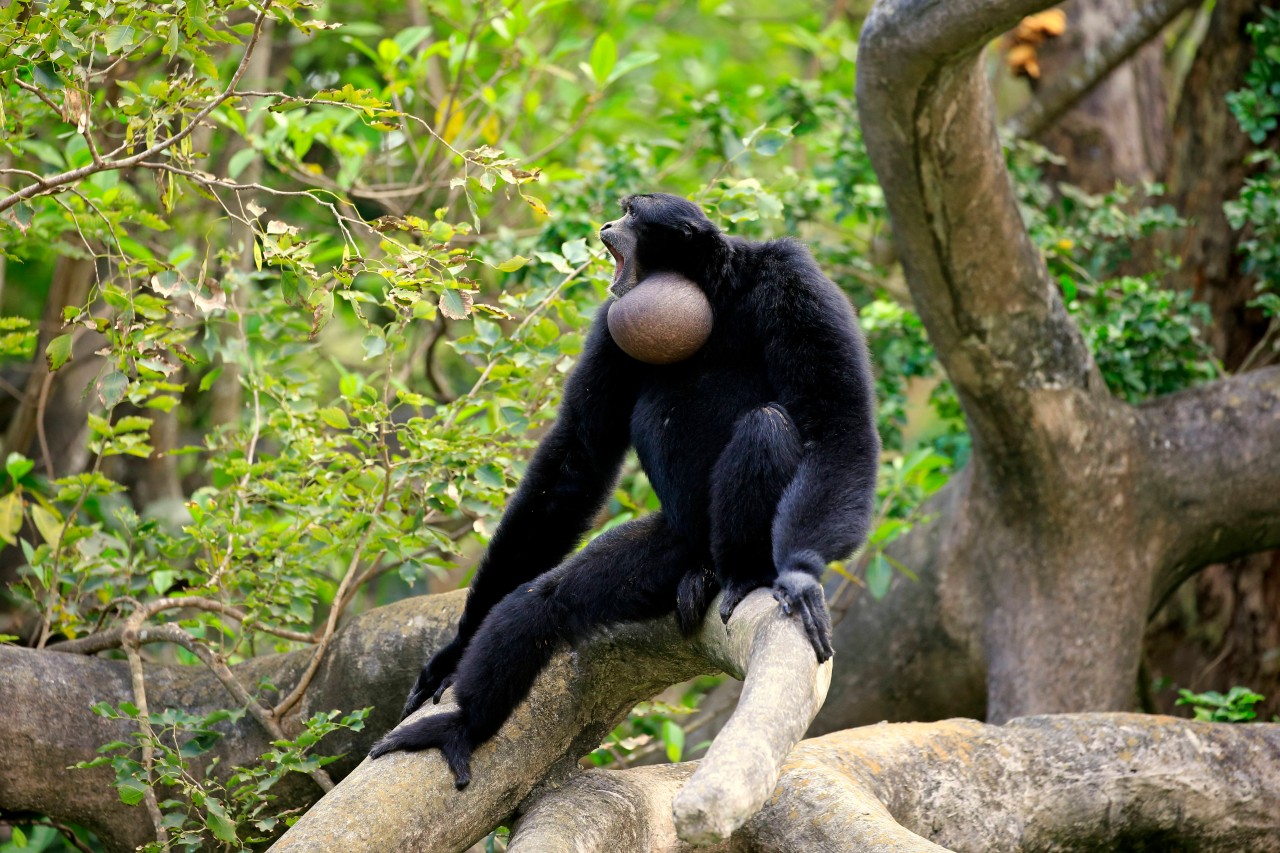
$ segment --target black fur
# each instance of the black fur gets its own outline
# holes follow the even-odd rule
[[[694,203],[656,193],[624,199],[625,218],[611,224],[635,237],[635,261],[641,274],[674,269],[701,284],[711,302],[715,325],[706,346],[688,360],[667,367],[644,364],[627,357],[608,335],[605,304],[595,319],[580,362],[568,380],[557,422],[539,447],[482,560],[455,639],[426,664],[405,705],[405,716],[452,684],[460,710],[416,720],[383,737],[370,755],[440,747],[462,788],[469,780],[470,751],[496,734],[559,643],[574,644],[600,626],[673,613],[686,633],[695,630],[717,590],[725,590],[721,615],[726,620],[746,593],[771,586],[784,612],[798,614],[820,661],[831,656],[830,624],[818,579],[827,562],[845,557],[865,540],[872,508],[879,453],[869,361],[852,310],[842,293],[820,272],[806,247],[790,239],[758,243],[724,236]],[[611,490],[627,446],[633,444],[663,507],[660,513],[615,528],[566,560]]]

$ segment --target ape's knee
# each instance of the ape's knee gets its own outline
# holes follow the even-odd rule
[[[781,403],[773,402],[749,411],[740,417],[735,426],[732,444],[737,454],[748,454],[743,462],[754,465],[793,467],[802,455],[803,445],[798,429],[785,407]]]

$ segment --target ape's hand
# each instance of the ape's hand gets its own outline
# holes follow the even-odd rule
[[[791,615],[793,611],[798,612],[806,633],[816,653],[818,662],[822,663],[831,658],[834,652],[831,642],[831,624],[823,589],[817,579],[808,572],[792,570],[782,572],[774,583],[773,596],[779,603],[784,614]]]
[[[423,668],[410,692],[403,709],[401,719],[405,719],[416,710],[430,697],[434,703],[438,703],[444,692],[454,681],[456,667],[467,644],[459,637],[455,637],[451,642],[435,653]]]

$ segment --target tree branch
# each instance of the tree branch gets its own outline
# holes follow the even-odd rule
[[[768,591],[758,591],[740,605],[724,638],[717,630],[707,648],[720,668],[744,680],[741,699],[691,779],[673,800],[676,829],[681,839],[699,846],[724,840],[762,807],[774,788],[786,756],[804,734],[823,703],[831,680],[832,661],[817,665],[812,648],[795,620],[776,618],[776,605]],[[717,607],[713,607],[709,621],[715,628]],[[751,603],[739,622],[738,612]]]
[[[1280,365],[1234,376],[1150,402],[1139,409],[1147,487],[1143,490],[1150,532],[1166,549],[1165,567],[1155,581],[1153,610],[1169,592],[1202,566],[1280,545]]]
[[[450,853],[473,844],[519,807],[539,782],[554,787],[576,774],[578,758],[595,747],[636,702],[672,683],[722,668],[747,675],[738,719],[727,725],[703,768],[677,800],[676,824],[683,836],[704,838],[733,831],[759,809],[772,790],[783,760],[817,711],[830,676],[830,663],[819,666],[798,621],[782,616],[768,590],[759,590],[741,603],[727,627],[721,623],[715,603],[694,644],[680,636],[671,618],[619,627],[555,659],[539,677],[532,698],[521,704],[502,730],[473,756],[474,779],[464,793],[455,792],[451,773],[437,752],[422,754],[395,753],[376,762],[366,761],[290,829],[271,850],[281,853],[339,847],[349,852],[397,850]],[[350,819],[371,810],[381,815],[376,823]],[[430,705],[422,715],[446,711]]]
[[[1180,13],[1193,4],[1194,0],[1149,0],[1140,4],[1129,19],[1120,26],[1107,42],[1086,53],[1070,73],[1058,76],[1049,86],[1043,88],[1032,101],[1008,121],[1005,126],[1007,132],[1016,137],[1032,138],[1044,131],[1139,49],[1153,38]]]
[[[1132,714],[1084,714],[1020,718],[998,728],[967,720],[871,726],[805,741],[792,751],[772,800],[726,843],[706,850],[864,850],[879,853],[944,853],[948,850],[1117,849],[1138,836],[1180,849],[1280,851],[1275,818],[1280,812],[1280,726],[1215,724]],[[678,843],[664,802],[694,770],[693,763],[675,766],[587,772],[536,800],[517,824],[509,851],[548,853],[629,853],[639,848],[656,853],[687,853],[688,847]]]
[[[102,743],[133,740],[134,723],[128,719],[108,720],[89,711],[94,702],[116,705],[133,697],[127,662],[0,645],[0,692],[6,707],[5,736],[0,738],[0,810],[34,812],[85,827],[97,833],[109,851],[131,851],[155,838],[153,829],[137,808],[124,805],[115,792],[111,768],[68,771],[68,766],[94,757]],[[348,754],[325,768],[337,779],[359,763],[377,735],[396,724],[399,706],[428,654],[450,639],[465,600],[464,591],[410,599],[358,616],[340,631],[309,689],[291,716],[278,721],[285,732],[297,734],[297,720],[328,709],[348,712],[374,705],[363,732],[340,731],[329,736],[319,747],[324,754]],[[231,706],[225,684],[204,667],[143,663],[147,696],[152,709],[178,708],[197,716]],[[311,656],[310,648],[296,652],[251,659],[232,668],[238,684],[274,683],[282,693],[298,683]],[[271,747],[272,737],[254,720],[246,719],[230,727],[211,753],[224,769],[252,762]],[[321,793],[310,779],[295,773],[271,790],[281,808],[305,808]],[[144,627],[138,641],[149,640]]]

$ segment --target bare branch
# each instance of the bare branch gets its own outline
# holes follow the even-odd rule
[[[1015,136],[1029,138],[1037,136],[1085,96],[1114,70],[1154,37],[1181,12],[1193,5],[1193,0],[1149,0],[1138,5],[1131,17],[1120,26],[1107,42],[1086,53],[1072,71],[1056,78],[1051,85],[1043,88],[1031,102],[1006,123],[1006,131]]]
[[[224,659],[174,623],[139,629],[137,642],[170,642],[181,646],[201,660],[233,697],[238,705],[245,707],[248,711],[271,736],[273,740],[284,740],[286,736],[276,716],[247,691],[227,665]],[[319,768],[308,773],[323,791],[327,792],[335,786],[327,771]]]
[[[141,608],[147,619],[165,610],[182,609],[192,609],[219,613],[242,623],[249,622],[249,615],[242,609],[211,598],[196,596],[186,597],[168,597],[145,603]],[[67,653],[89,655],[121,646],[124,627],[122,626],[49,646],[49,650]],[[252,629],[297,642],[314,643],[317,638],[311,633],[290,630],[252,621]]]

